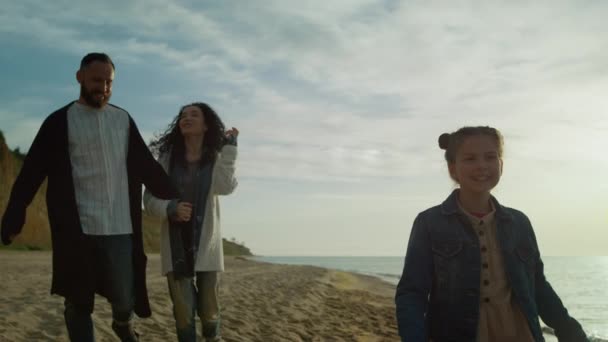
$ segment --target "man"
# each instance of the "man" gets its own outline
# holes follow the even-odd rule
[[[124,110],[108,103],[111,96],[115,67],[109,56],[102,53],[90,53],[83,58],[76,77],[81,87],[80,98],[48,116],[35,137],[12,189],[9,201],[2,220],[1,235],[4,244],[9,244],[21,230],[25,220],[26,209],[44,179],[48,177],[47,204],[52,237],[53,257],[53,273],[51,293],[65,297],[65,321],[71,341],[94,341],[92,317],[95,292],[106,297],[112,305],[112,328],[122,341],[138,341],[132,323],[133,312],[143,318],[151,315],[145,279],[146,257],[143,250],[141,223],[141,199],[142,183],[156,196],[166,199],[176,198],[176,193],[167,175],[149,151],[130,115]]]

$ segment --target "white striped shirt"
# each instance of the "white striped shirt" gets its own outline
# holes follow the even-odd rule
[[[129,116],[125,111],[112,106],[107,105],[100,109],[91,108],[76,102],[67,110],[69,149],[76,200],[83,233],[90,235],[106,235],[131,234],[132,230],[129,201],[127,169],[127,160],[129,129]]]

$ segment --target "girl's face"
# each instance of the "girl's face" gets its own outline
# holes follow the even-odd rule
[[[179,128],[181,132],[184,137],[195,136],[200,136],[204,135],[207,130],[207,127],[204,118],[204,116],[200,108],[196,106],[191,106],[184,108],[180,116],[179,123]]]
[[[502,161],[499,156],[497,143],[494,137],[486,135],[476,135],[465,138],[456,154],[455,162],[449,164],[449,170],[452,178],[460,184],[461,191],[465,191],[473,194],[488,194],[498,184],[502,171]]]

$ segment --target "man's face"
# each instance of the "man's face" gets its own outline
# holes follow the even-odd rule
[[[77,72],[77,79],[81,86],[80,100],[83,100],[88,105],[95,108],[101,108],[107,104],[112,94],[112,84],[114,77],[114,70],[111,64],[98,61],[95,61]]]

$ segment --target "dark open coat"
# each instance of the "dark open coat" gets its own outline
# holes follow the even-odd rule
[[[46,199],[51,230],[53,253],[52,267],[53,271],[51,293],[71,298],[89,306],[91,313],[93,309],[92,294],[97,293],[106,297],[104,289],[99,287],[89,251],[90,242],[82,232],[75,196],[69,150],[67,112],[73,102],[48,116],[42,125],[33,142],[26,157],[22,168],[13,186],[8,204],[2,220],[2,235],[5,242],[7,236],[21,232],[25,219],[26,210],[44,179],[48,177],[48,186]],[[128,187],[133,235],[133,252],[135,299],[135,313],[141,317],[149,317],[151,313],[147,292],[145,276],[147,259],[143,249],[141,208],[142,184],[157,197],[167,199],[176,198],[176,192],[164,170],[156,161],[148,149],[131,117],[130,119],[127,161]]]

